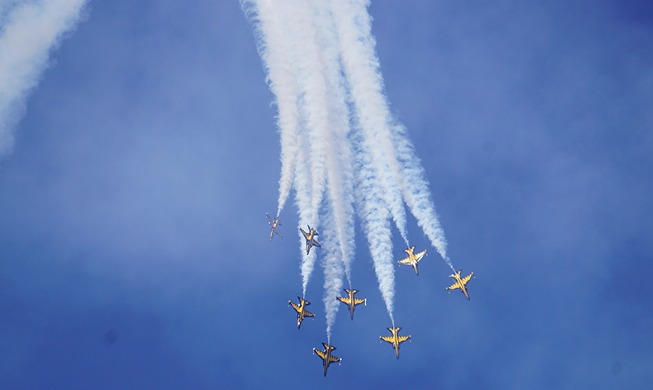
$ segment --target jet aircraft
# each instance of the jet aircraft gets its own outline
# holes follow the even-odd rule
[[[417,275],[419,275],[418,267],[418,263],[426,254],[426,249],[416,254],[413,253],[415,247],[413,246],[409,248],[404,250],[408,255],[408,257],[397,261],[398,263],[406,265],[411,265],[414,269]]]
[[[389,343],[393,345],[397,359],[399,358],[399,350],[400,344],[410,339],[412,336],[399,336],[398,331],[402,328],[398,327],[391,327],[387,329],[393,334],[390,336],[380,336],[380,339]]]
[[[331,352],[336,349],[335,347],[326,343],[322,343],[325,349],[323,352],[313,347],[313,353],[317,354],[323,361],[324,371],[324,375],[326,378],[328,368],[330,364],[335,362],[339,363],[343,360],[332,355]]]
[[[307,224],[309,232],[307,232],[300,228],[300,230],[304,237],[306,241],[306,254],[308,255],[310,251],[311,247],[315,246],[316,247],[321,247],[321,245],[316,241],[315,236],[319,235],[319,233],[308,225]]]
[[[297,328],[300,329],[302,322],[305,317],[313,317],[316,315],[306,310],[306,306],[310,305],[310,302],[298,296],[299,304],[295,304],[295,303],[289,300],[288,302],[297,313]]]
[[[366,305],[366,299],[358,299],[353,296],[358,292],[358,290],[352,289],[344,289],[348,296],[346,297],[336,297],[336,299],[348,306],[350,314],[350,318],[353,320],[354,311],[356,306],[363,303]]]
[[[470,280],[473,276],[473,272],[467,276],[461,279],[461,274],[462,270],[460,270],[448,276],[456,281],[452,285],[446,288],[449,293],[454,290],[459,289],[465,296],[469,301],[470,299],[466,285]]]
[[[274,234],[276,234],[281,237],[283,237],[281,233],[278,229],[278,227],[282,225],[279,220],[279,217],[271,218],[269,214],[267,212],[266,215],[268,219],[268,224],[269,224],[271,228],[270,233],[270,240],[272,240],[274,236]]]

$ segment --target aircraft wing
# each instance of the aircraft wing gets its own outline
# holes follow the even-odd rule
[[[354,305],[358,305],[364,303],[365,301],[365,299],[354,299]]]
[[[311,245],[317,247],[321,247],[321,245],[314,239],[311,240]]]
[[[336,297],[336,299],[348,305],[350,305],[350,301],[349,297]]]
[[[411,337],[409,336],[398,336],[398,343],[401,343],[406,341]]]
[[[415,255],[416,261],[418,262],[423,258],[426,253],[426,250],[424,250],[416,254]]]
[[[315,354],[316,354],[323,360],[327,359],[326,358],[326,353],[317,349],[314,348],[313,350]]]
[[[335,362],[339,362],[343,359],[336,357],[335,357],[332,355],[330,355],[329,358],[329,362],[333,363]]]
[[[470,273],[471,274],[462,279],[462,283],[465,284],[472,278],[473,274],[473,273],[474,272]]]
[[[312,313],[305,309],[304,310],[304,314],[303,312],[304,317],[313,317],[316,315]]]
[[[308,240],[309,233],[305,232],[301,227],[300,229],[301,233],[302,233],[306,240]]]
[[[398,264],[399,263],[406,265],[410,265],[411,263],[410,257],[405,258],[400,260],[398,260]]]
[[[393,343],[394,341],[394,337],[392,336],[380,336],[380,339],[389,343]]]
[[[453,290],[461,288],[460,284],[457,281],[455,282],[450,286],[446,288],[449,290]]]
[[[300,310],[300,306],[291,301],[289,301],[289,304],[292,306],[295,311],[299,312]]]

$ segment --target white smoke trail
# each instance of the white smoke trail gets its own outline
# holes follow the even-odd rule
[[[371,151],[366,148],[361,139],[364,134],[358,134],[360,130],[352,137],[355,143],[357,172],[356,177],[357,186],[356,191],[356,203],[359,215],[362,221],[362,226],[367,238],[368,244],[379,286],[387,311],[394,327],[394,319],[393,312],[395,288],[394,283],[394,267],[392,255],[393,248],[389,220],[390,216],[379,186],[377,177],[371,163]]]
[[[339,47],[331,13],[325,2],[320,0],[310,2],[315,12],[314,17],[321,57],[322,69],[325,85],[325,106],[329,132],[323,140],[326,154],[327,182],[327,206],[324,211],[324,225],[327,232],[324,237],[324,296],[327,342],[330,343],[332,328],[339,306],[336,298],[343,285],[342,281],[343,269],[351,289],[351,263],[354,251],[353,175],[351,144],[348,139],[349,131],[349,114],[346,102],[346,94],[342,79],[339,58]]]
[[[409,208],[416,219],[418,224],[422,229],[438,252],[448,265],[455,273],[455,269],[447,254],[447,242],[442,228],[437,217],[434,205],[432,201],[427,180],[419,158],[416,153],[414,148],[407,135],[403,126],[399,125],[394,125],[394,141],[401,157],[402,169],[406,182],[404,186],[404,197]]]
[[[312,4],[315,10],[317,31],[320,32],[320,46],[323,68],[322,72],[325,78],[326,86],[326,109],[328,110],[329,132],[326,137],[327,179],[327,193],[329,205],[333,220],[333,228],[337,237],[337,244],[340,249],[340,256],[343,263],[349,286],[351,289],[351,265],[355,248],[354,231],[353,188],[353,166],[351,144],[349,140],[349,111],[347,105],[345,85],[341,73],[339,45],[332,14],[327,3],[321,0],[313,0]]]
[[[330,234],[325,234],[323,245],[325,250],[323,266],[324,270],[324,295],[323,300],[325,307],[325,313],[327,341],[330,344],[332,326],[335,320],[337,312],[339,308],[339,303],[336,298],[343,285],[342,281],[343,271],[343,264],[341,257],[337,236]],[[324,225],[328,232],[334,232],[336,228],[333,214],[324,215]]]
[[[326,143],[329,133],[325,96],[326,89],[315,27],[314,15],[309,4],[302,0],[288,0],[277,4],[287,16],[286,24],[293,39],[292,45],[297,54],[294,58],[297,71],[296,75],[300,93],[299,104],[300,114],[302,121],[300,136],[302,143],[299,147],[302,157],[297,164],[297,179],[303,184],[310,183],[306,190],[297,189],[298,201],[305,205],[300,210],[300,226],[310,225],[319,231],[319,209],[322,204],[325,190],[327,173],[326,158]],[[303,255],[301,268],[302,274],[302,288],[305,295],[310,277],[313,271],[316,258],[316,249],[312,249],[309,255]],[[300,233],[300,245],[303,249],[305,240]],[[309,199],[304,198],[304,194],[311,194]]]
[[[13,127],[19,119],[24,107],[26,95],[37,85],[41,74],[46,66],[49,52],[58,45],[65,33],[71,31],[77,23],[86,0],[52,0],[50,1],[19,1],[3,3],[1,8],[0,45],[0,155],[7,155],[13,147]]]
[[[311,209],[311,173],[309,168],[303,163],[308,157],[307,148],[301,147],[298,150],[299,163],[296,164],[295,177],[296,202],[299,216],[299,226],[307,230],[307,224],[312,223],[313,218],[308,211]],[[305,298],[309,279],[313,270],[316,257],[315,247],[308,255],[304,255],[305,245],[305,240],[301,232],[298,229],[300,254],[302,252],[302,259],[300,268],[302,277],[302,297]]]
[[[344,1],[332,0],[331,4],[340,41],[342,60],[345,75],[349,84],[357,121],[363,132],[363,141],[371,156],[371,162],[376,172],[376,176],[383,189],[385,202],[404,241],[408,245],[405,210],[398,181],[401,174],[390,132],[388,128],[391,118],[383,92],[383,84],[379,69],[379,63],[374,51],[375,42],[371,34],[371,21],[366,9],[368,1]]]
[[[310,214],[313,218],[313,223],[317,225],[318,211],[322,203],[324,195],[327,175],[326,154],[326,145],[330,131],[326,97],[327,89],[323,66],[324,59],[320,49],[320,42],[316,28],[315,15],[312,8],[306,0],[286,0],[285,4],[296,13],[288,19],[288,24],[292,30],[293,37],[293,44],[298,52],[303,54],[296,58],[298,73],[298,85],[302,96],[300,108],[305,119],[307,132],[304,139],[310,152],[309,164],[312,178],[311,187],[312,196]]]
[[[252,3],[259,13],[259,47],[279,110],[278,125],[282,147],[282,164],[279,205],[280,212],[291,188],[295,187],[300,226],[310,225],[319,230],[319,218],[323,218],[325,231],[322,251],[324,255],[324,301],[326,310],[327,336],[329,341],[338,306],[336,297],[341,287],[344,272],[351,288],[351,263],[354,251],[354,202],[368,242],[380,291],[393,324],[393,306],[395,290],[391,219],[408,246],[405,202],[421,227],[441,256],[452,266],[446,252],[446,241],[435,212],[424,171],[404,128],[394,122],[387,102],[371,29],[371,18],[367,12],[368,0],[290,0],[275,2],[268,0],[241,0],[245,4]],[[301,273],[304,297],[316,258],[316,248],[308,255],[302,255]],[[299,233],[302,254],[305,247],[304,237]]]
[[[279,191],[278,208],[276,216],[280,216],[291,190],[297,162],[299,129],[298,88],[296,74],[293,63],[295,58],[290,43],[292,39],[289,32],[285,27],[284,15],[270,1],[262,1],[257,4],[247,0],[241,2],[244,10],[255,23],[257,43],[267,76],[267,81],[271,90],[275,96],[278,111],[277,128],[280,136],[281,154],[281,172],[279,182]]]
[[[340,21],[340,27],[346,75],[350,83],[359,121],[366,136],[365,142],[375,142],[385,157],[387,173],[381,180],[392,195],[386,200],[401,233],[405,234],[405,218],[402,199],[406,201],[407,205],[432,244],[452,269],[452,264],[446,253],[446,241],[431,199],[427,181],[416,153],[403,127],[395,124],[383,91],[383,83],[378,59],[375,52],[375,42],[371,32],[371,19],[366,9],[370,1],[366,0],[354,0],[347,2],[334,1],[334,11],[337,15],[336,20]],[[403,193],[403,197],[397,198],[397,192]]]
[[[310,156],[309,149],[306,145],[300,145],[297,151],[298,162],[295,166],[295,185],[296,201],[300,227],[308,230],[308,225],[312,224],[315,229],[318,218],[312,210],[312,194],[311,181],[312,173],[309,166],[304,162],[308,161]],[[302,279],[302,297],[306,297],[308,282],[313,271],[316,258],[316,251],[314,247],[307,256],[305,253],[305,239],[301,232],[298,230],[300,254],[302,254],[302,258],[300,267]],[[300,123],[300,138],[306,141],[306,125],[303,120]]]
[[[353,191],[349,144],[346,140],[348,129],[348,115],[344,95],[344,88],[341,83],[337,46],[328,11],[320,1],[308,2],[300,0],[291,4],[296,11],[296,19],[288,24],[296,27],[294,43],[303,56],[297,59],[302,97],[302,114],[306,121],[307,137],[310,153],[309,163],[312,177],[311,193],[312,197],[310,215],[314,216],[313,223],[317,224],[317,218],[326,191],[329,216],[334,219],[333,229],[338,238],[335,242],[339,246],[341,261],[345,261],[348,278],[350,281],[350,265],[354,247],[353,208],[351,195]],[[303,268],[303,282],[304,290],[312,271],[315,256],[305,256]]]
[[[268,79],[268,83],[277,100],[278,114],[278,129],[282,149],[280,187],[277,217],[281,211],[294,184],[296,195],[295,200],[297,207],[300,227],[305,228],[309,224],[317,223],[312,206],[312,196],[310,184],[312,180],[311,171],[307,165],[310,155],[307,151],[310,138],[301,106],[303,98],[298,85],[300,68],[298,64],[303,57],[301,52],[292,41],[300,28],[291,22],[297,19],[297,8],[286,2],[273,2],[269,0],[241,0],[241,5],[246,14],[255,23],[258,49],[263,60]],[[315,254],[313,250],[308,256],[302,256],[300,267],[302,278],[302,297],[305,298],[308,280],[314,268]],[[304,252],[304,237],[298,229],[300,253]]]

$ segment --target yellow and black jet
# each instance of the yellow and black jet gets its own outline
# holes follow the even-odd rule
[[[310,302],[298,296],[299,304],[295,304],[295,303],[289,300],[288,302],[297,313],[297,328],[300,329],[302,322],[305,317],[313,317],[316,315],[306,310],[306,306],[310,305]]]
[[[304,237],[306,241],[306,254],[308,255],[310,251],[311,247],[315,246],[316,247],[321,247],[321,245],[316,241],[315,236],[319,235],[319,233],[308,225],[307,224],[309,232],[307,232],[300,228],[300,230]]]
[[[267,212],[266,215],[268,219],[268,224],[269,224],[271,228],[270,233],[270,239],[271,241],[276,233],[279,237],[283,237],[281,233],[278,229],[278,227],[282,225],[279,220],[279,217],[271,218],[269,214]]]
[[[466,285],[470,280],[473,276],[473,272],[467,276],[461,279],[461,274],[462,270],[455,273],[448,276],[456,281],[452,285],[446,288],[449,293],[454,290],[459,289],[465,296],[469,301],[470,299]]]
[[[408,255],[408,257],[397,261],[398,263],[406,265],[411,265],[414,269],[417,275],[419,275],[418,267],[418,263],[426,254],[426,249],[416,254],[413,253],[415,247],[413,246],[409,248],[404,250]]]
[[[346,297],[336,297],[336,299],[348,306],[350,314],[350,318],[353,320],[354,311],[356,306],[360,304],[366,304],[366,299],[358,299],[353,296],[358,292],[358,290],[352,289],[344,289],[348,296]]]
[[[323,352],[313,347],[313,353],[317,354],[323,361],[324,371],[324,375],[326,378],[328,368],[331,363],[339,363],[343,360],[330,354],[331,352],[336,349],[335,347],[326,343],[322,343],[325,349]]]
[[[399,336],[398,331],[402,328],[398,327],[391,327],[387,329],[393,334],[390,336],[380,336],[380,339],[389,343],[393,345],[397,359],[399,358],[399,350],[400,344],[410,339],[412,336]]]

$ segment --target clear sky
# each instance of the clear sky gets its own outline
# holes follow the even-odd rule
[[[387,95],[394,115],[406,126],[424,166],[455,267],[475,272],[469,303],[460,293],[446,294],[450,270],[429,245],[413,218],[408,221],[413,244],[430,249],[417,278],[411,268],[396,268],[395,320],[414,341],[402,345],[400,360],[377,338],[390,326],[360,226],[353,275],[354,286],[367,301],[352,321],[342,306],[331,336],[343,365],[333,365],[324,379],[320,360],[310,352],[325,339],[321,267],[314,272],[306,293],[317,316],[298,329],[287,301],[301,294],[296,207],[289,202],[281,217],[286,238],[269,241],[266,213],[276,211],[280,162],[274,108],[250,24],[237,1],[112,1],[90,1],[79,23],[54,50],[15,127],[13,149],[0,159],[0,382],[4,388],[47,389],[330,387],[390,388],[573,389],[647,388],[653,378],[653,286],[647,277],[653,269],[653,7],[644,1],[476,1],[374,1],[370,8]],[[394,251],[399,258],[403,243],[397,234]]]

